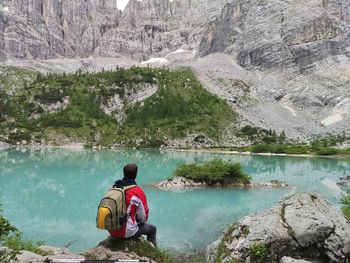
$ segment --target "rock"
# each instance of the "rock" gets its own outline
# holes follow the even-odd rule
[[[278,188],[282,188],[290,186],[285,182],[275,181],[271,181],[269,182],[252,183],[251,183],[247,185],[247,187],[254,188],[269,187]]]
[[[239,64],[244,67],[257,67],[263,69],[282,66],[287,67],[298,66],[302,72],[314,67],[313,63],[322,60],[326,57],[344,53],[349,39],[350,26],[345,22],[350,20],[350,16],[347,12],[350,5],[345,1],[325,1],[313,0],[304,5],[284,0],[276,0],[265,2],[244,1],[234,0],[224,6],[220,15],[208,25],[206,35],[202,40],[199,51],[203,56],[215,52],[227,52],[236,57]]]
[[[174,178],[163,181],[155,185],[158,188],[165,190],[171,190],[176,191],[188,189],[202,188],[206,186],[206,183],[199,183],[189,179],[183,177],[177,176],[179,177],[174,177]]]
[[[32,252],[26,251],[20,251],[20,253],[16,258],[18,263],[29,263],[27,262],[36,263],[42,263],[46,258],[46,257],[36,254]]]
[[[48,254],[45,258],[52,259],[77,259],[84,260],[85,258],[84,256],[72,253],[68,248],[64,247],[62,248],[58,247],[54,247],[46,245],[43,245],[38,248],[40,249],[44,252]]]
[[[109,237],[102,241],[94,248],[88,250],[82,253],[86,258],[93,257],[93,259],[101,260],[116,259],[123,259],[127,260],[134,259],[138,259],[147,261],[151,260],[146,257],[142,257],[133,252],[129,251],[129,247],[133,245],[136,242],[147,242],[143,238],[137,239],[132,239],[128,240]],[[152,262],[156,262],[153,259]]]
[[[39,255],[35,253],[27,251],[20,251],[20,255],[17,255],[17,259],[19,263],[26,263],[30,262],[35,263],[44,262],[45,259],[76,259],[85,260],[85,256],[75,254],[69,251],[69,249],[65,248],[61,248],[44,245],[43,245],[38,248],[47,253],[49,255],[43,256]]]
[[[7,143],[3,142],[0,141],[0,151],[3,150],[5,150],[9,148],[11,146]]]
[[[101,37],[111,28],[116,27],[120,13],[118,12],[115,0],[93,0],[89,1],[81,0],[53,1],[42,1],[2,0],[0,8],[0,28],[4,38],[0,42],[2,46],[0,56],[0,61],[4,61],[14,59],[41,59],[58,58],[87,57],[93,55],[100,42]]]
[[[281,258],[280,263],[311,263],[311,261],[308,261],[300,259],[296,259],[289,257],[284,256],[284,257]]]
[[[165,190],[177,191],[184,190],[203,188],[209,186],[204,182],[196,182],[190,179],[185,178],[185,177],[178,176],[176,177],[162,181],[156,184],[155,187]],[[271,182],[252,183],[248,184],[239,183],[227,185],[223,186],[218,184],[214,185],[215,187],[242,188],[251,188],[274,187],[286,187],[290,186],[287,183],[283,182],[275,181]]]
[[[46,245],[42,245],[38,248],[40,249],[49,255],[71,255],[73,254],[69,249],[64,247],[65,248],[54,247]]]
[[[295,258],[301,258],[314,261],[327,262],[331,260],[341,260],[344,256],[349,257],[350,231],[350,223],[338,209],[317,194],[303,193],[298,193],[281,201],[270,210],[240,219],[237,224],[229,229],[214,245],[208,246],[207,251],[207,258],[211,263],[215,258],[219,258],[221,262],[225,262],[231,259],[237,259],[242,260],[248,257],[257,257],[257,253],[263,251],[263,258],[268,259],[279,260],[284,256]],[[225,248],[220,251],[228,250],[229,252],[217,255],[219,244]]]

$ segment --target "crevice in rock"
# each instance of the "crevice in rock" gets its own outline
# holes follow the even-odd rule
[[[287,229],[287,232],[290,237],[296,242],[299,247],[302,247],[298,241],[295,236],[295,232],[291,226],[287,223],[285,216],[285,210],[288,205],[284,203],[283,202],[280,215],[283,222],[282,226]]]

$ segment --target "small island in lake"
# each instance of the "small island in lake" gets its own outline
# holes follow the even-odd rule
[[[189,188],[200,188],[216,186],[217,187],[243,187],[247,188],[266,187],[284,187],[288,186],[286,183],[275,180],[269,182],[257,183],[252,183],[249,175],[242,171],[241,165],[238,163],[226,161],[219,159],[215,159],[201,164],[192,163],[188,164],[183,164],[176,168],[173,174],[173,177],[167,180],[161,182],[155,185],[157,188],[169,190],[175,190]]]

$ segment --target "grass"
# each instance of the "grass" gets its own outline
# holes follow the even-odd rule
[[[175,259],[169,252],[153,246],[148,242],[142,239],[130,239],[108,238],[105,243],[104,246],[114,251],[125,251],[137,253],[136,254],[141,257],[146,257],[157,262],[171,263],[176,261]],[[94,256],[94,254],[88,253],[88,257],[92,259]]]
[[[348,190],[347,193],[342,196],[341,200],[342,206],[343,204],[342,208],[342,211],[349,221],[350,221],[350,190]]]
[[[227,249],[227,243],[231,242],[232,240],[232,233],[237,229],[237,225],[236,224],[232,224],[226,229],[222,236],[216,252],[216,256],[214,260],[215,263],[219,263],[223,261],[222,260],[230,255],[230,251],[228,247]]]
[[[210,185],[219,184],[223,186],[231,184],[250,184],[250,177],[242,171],[239,163],[225,162],[220,159],[216,159],[209,161],[199,165],[195,163],[188,164],[184,164],[176,168],[174,172],[174,176],[179,176],[199,182],[204,182]]]
[[[96,145],[109,146],[115,144],[120,144],[133,147],[158,147],[170,140],[183,138],[190,134],[216,142],[220,141],[222,133],[235,119],[236,115],[224,101],[206,91],[196,79],[191,71],[187,69],[173,71],[165,69],[139,68],[135,67],[127,70],[120,67],[114,71],[106,71],[93,74],[78,72],[74,74],[51,74],[45,75],[38,73],[12,68],[0,77],[0,85],[8,87],[0,91],[0,140],[15,144],[19,141],[25,140],[29,142],[40,141],[52,141],[57,144],[62,143],[62,138],[81,141],[88,145]],[[157,86],[157,93],[141,102],[134,102],[130,99],[148,85]],[[119,98],[122,107],[113,111],[108,115],[103,110],[115,97]],[[15,89],[9,83],[10,79],[15,79],[17,84],[22,83]],[[53,111],[49,112],[48,108],[57,103],[62,104]],[[64,100],[68,101],[68,105],[63,105]],[[27,78],[30,72],[33,78]],[[55,141],[56,134],[60,138]]]
[[[250,254],[252,257],[253,261],[255,261],[255,260],[259,262],[266,262],[266,259],[268,255],[268,249],[266,245],[259,243],[255,243],[257,244],[252,244],[250,247]]]

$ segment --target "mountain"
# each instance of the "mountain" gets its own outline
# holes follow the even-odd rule
[[[208,91],[224,99],[239,115],[240,126],[253,126],[284,132],[290,138],[303,141],[332,134],[350,134],[350,59],[350,3],[345,0],[312,0],[308,1],[268,0],[130,0],[123,12],[118,11],[114,0],[102,0],[78,1],[68,0],[46,1],[0,0],[0,12],[1,40],[0,60],[12,65],[29,65],[28,59],[63,59],[50,62],[36,62],[43,68],[48,67],[53,68],[55,63],[71,65],[67,58],[89,58],[89,62],[83,59],[72,68],[92,69],[101,67],[101,58],[108,57],[108,68],[112,68],[111,57],[116,65],[126,58],[134,61],[135,65],[166,66],[172,68],[189,67]],[[100,62],[94,67],[94,58]]]
[[[2,53],[0,53],[0,61],[14,60],[19,59],[43,59],[62,58],[87,57],[94,54],[95,50],[100,43],[101,36],[109,29],[117,26],[119,14],[114,0],[94,0],[90,1],[80,0],[56,0],[52,1],[42,0],[0,0],[0,20]]]

